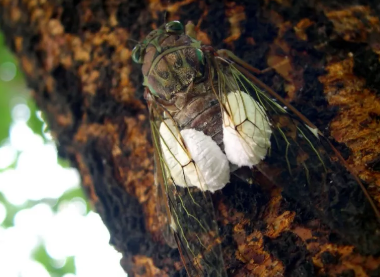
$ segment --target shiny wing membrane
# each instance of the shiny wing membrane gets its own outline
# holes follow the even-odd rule
[[[161,206],[161,210],[166,210],[167,214],[168,224],[172,232],[167,239],[169,245],[174,238],[176,240],[180,255],[189,276],[209,276],[222,277],[227,276],[225,270],[218,232],[218,227],[215,217],[214,209],[211,197],[209,192],[204,192],[194,187],[181,187],[176,185],[170,172],[169,167],[163,155],[163,148],[167,142],[164,140],[160,131],[161,124],[172,125],[166,126],[169,130],[171,126],[178,128],[175,122],[158,102],[148,100],[150,115],[150,121],[155,152],[156,173],[158,189],[158,195],[163,196]],[[178,134],[172,136],[178,141],[176,142],[184,147],[180,134]],[[171,154],[174,160],[177,158],[175,154]],[[188,160],[192,160],[190,156]]]
[[[229,93],[238,91],[242,94],[247,93],[255,101],[260,104],[256,112],[267,116],[271,130],[270,145],[265,157],[255,167],[276,185],[282,187],[286,195],[294,199],[303,206],[312,211],[332,229],[339,232],[346,241],[353,244],[364,253],[371,254],[378,254],[380,250],[379,222],[377,217],[378,213],[375,206],[357,177],[350,173],[346,167],[343,159],[328,139],[322,136],[318,130],[307,125],[307,121],[293,112],[294,108],[284,102],[284,107],[269,92],[252,83],[256,79],[232,62],[219,56],[209,55],[209,64],[213,64],[216,68],[214,75],[217,79],[217,85],[213,88],[223,105],[222,109],[228,112],[226,108]],[[260,129],[260,125],[255,122],[251,123]],[[239,133],[243,139],[247,138],[245,134]],[[363,235],[363,230],[371,231]],[[229,115],[231,121],[234,121],[234,117]],[[258,130],[263,133],[268,130]],[[250,106],[247,102],[244,106]],[[240,97],[244,100],[248,98]]]

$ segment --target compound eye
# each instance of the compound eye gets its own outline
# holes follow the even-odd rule
[[[166,32],[173,33],[182,33],[184,29],[184,28],[181,22],[177,21],[171,21],[166,24],[165,27]]]
[[[142,63],[142,54],[141,56],[142,50],[140,45],[136,45],[132,51],[132,60],[136,63]]]

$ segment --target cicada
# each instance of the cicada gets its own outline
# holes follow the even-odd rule
[[[158,188],[158,195],[164,199],[167,221],[172,233],[168,240],[169,244],[176,243],[189,276],[227,276],[220,244],[222,240],[219,235],[211,194],[222,189],[229,183],[231,174],[235,174],[239,168],[254,168],[306,207],[312,207],[314,213],[333,229],[338,231],[351,243],[371,254],[380,252],[379,237],[370,242],[357,236],[358,224],[364,218],[373,219],[380,215],[359,179],[349,172],[338,152],[316,127],[301,114],[251,73],[254,69],[227,50],[217,50],[210,46],[206,46],[196,39],[194,25],[190,22],[184,27],[179,21],[172,21],[151,32],[144,40],[135,47],[131,55],[134,61],[142,64],[146,100],[149,108],[152,137],[155,150],[156,181]],[[346,186],[347,195],[340,197],[336,192],[337,186]],[[352,212],[356,204],[360,213]],[[378,231],[377,221],[373,228]],[[345,201],[352,196],[353,201]]]

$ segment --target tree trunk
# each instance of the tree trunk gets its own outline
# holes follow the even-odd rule
[[[301,1],[291,0],[231,1],[87,0],[0,0],[0,26],[4,33],[8,45],[17,56],[38,106],[46,115],[51,131],[57,142],[60,156],[68,159],[80,172],[84,188],[91,202],[110,231],[112,244],[123,254],[122,265],[129,276],[178,276],[185,273],[178,251],[166,245],[161,233],[161,225],[156,213],[157,202],[153,170],[153,151],[149,127],[148,113],[143,97],[141,67],[131,62],[131,50],[134,44],[127,39],[141,40],[153,29],[163,23],[165,10],[171,20],[192,21],[199,24],[198,39],[217,48],[227,48],[253,66],[263,69],[269,67],[275,69],[258,77],[295,106],[328,136],[332,136],[350,166],[368,185],[369,191],[376,204],[380,203],[380,100],[379,96],[380,10],[372,1],[361,0],[359,4],[350,4],[356,1]],[[249,189],[230,183],[224,190],[213,195],[219,225],[223,232],[223,251],[226,268],[230,276],[380,276],[380,258],[358,250],[319,220],[313,213],[276,187]],[[360,233],[369,240],[378,235],[363,227]],[[286,66],[275,67],[286,56],[290,59]]]

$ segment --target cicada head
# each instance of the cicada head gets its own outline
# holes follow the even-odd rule
[[[172,21],[165,24],[159,28],[151,32],[142,43],[138,44],[133,50],[132,55],[133,60],[138,63],[142,63],[142,70],[144,77],[144,85],[148,87],[151,93],[157,97],[164,100],[170,100],[176,93],[187,92],[196,78],[203,75],[203,63],[204,61],[200,42],[194,39],[185,33],[184,26],[178,21]]]

